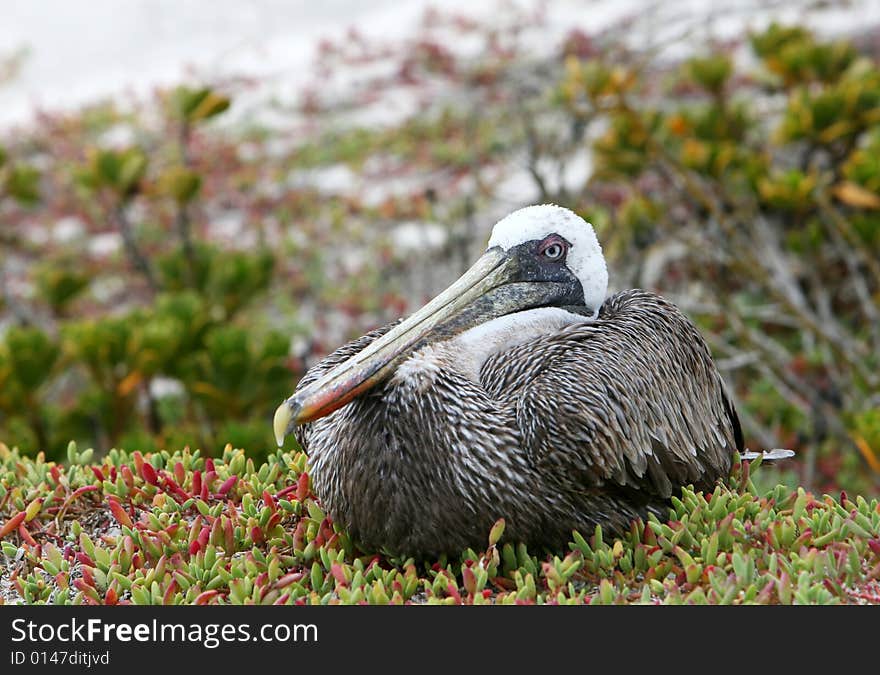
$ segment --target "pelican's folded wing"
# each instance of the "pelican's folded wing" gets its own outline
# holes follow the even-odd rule
[[[706,489],[729,472],[734,451],[742,448],[742,436],[737,416],[703,338],[692,324],[673,304],[654,294],[634,289],[607,299],[596,322],[571,326],[543,339],[508,350],[488,363],[481,374],[489,389],[500,395],[499,383],[506,382],[516,399],[518,425],[533,461],[565,489],[576,490],[613,486],[642,493],[646,499],[667,498],[689,482]]]

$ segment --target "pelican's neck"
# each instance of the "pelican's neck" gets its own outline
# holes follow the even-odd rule
[[[519,312],[496,318],[471,328],[448,340],[422,347],[399,365],[391,379],[391,384],[415,391],[423,391],[433,383],[442,370],[451,368],[476,383],[480,383],[480,372],[484,363],[493,355],[510,348],[556,332],[569,325],[594,321],[595,317],[578,314],[559,308],[544,307]]]
[[[454,356],[457,369],[475,382],[479,382],[479,375],[485,361],[495,354],[510,348],[556,332],[569,325],[593,321],[594,317],[577,314],[560,308],[550,307],[542,307],[502,316],[471,328],[448,341],[448,351]]]

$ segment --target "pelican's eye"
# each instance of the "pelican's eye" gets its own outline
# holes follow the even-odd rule
[[[557,262],[563,260],[568,250],[567,242],[556,236],[550,236],[541,245],[539,251],[539,255],[551,262]]]

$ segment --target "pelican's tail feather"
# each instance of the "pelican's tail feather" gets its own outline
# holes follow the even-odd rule
[[[765,461],[768,460],[777,460],[786,459],[794,456],[795,452],[789,449],[775,448],[767,451],[753,451],[747,450],[741,454],[741,459],[746,460],[752,460],[760,458]]]

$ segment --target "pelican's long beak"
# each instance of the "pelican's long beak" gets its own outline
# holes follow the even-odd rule
[[[491,318],[545,304],[564,295],[559,289],[563,284],[531,280],[523,271],[519,258],[497,247],[490,249],[454,283],[423,307],[352,357],[329,371],[317,380],[299,390],[279,406],[275,413],[273,427],[279,446],[294,426],[307,423],[333,412],[391,375],[399,363],[416,349],[430,342],[450,337],[454,334]]]

